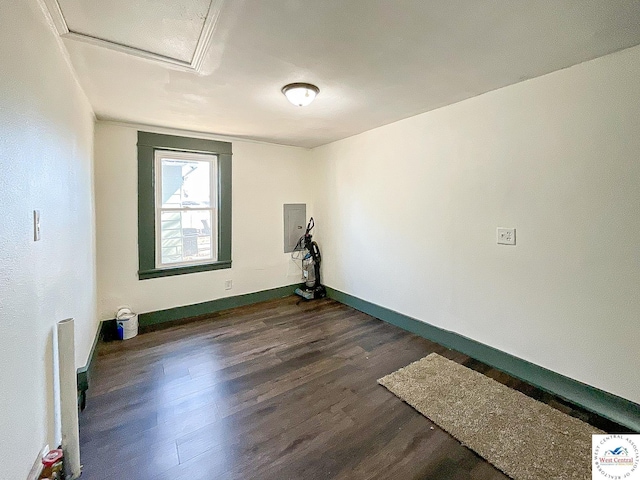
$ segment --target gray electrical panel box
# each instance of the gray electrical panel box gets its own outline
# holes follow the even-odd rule
[[[306,204],[284,204],[284,253],[288,253],[293,252],[296,245],[299,239],[305,232],[306,220]]]

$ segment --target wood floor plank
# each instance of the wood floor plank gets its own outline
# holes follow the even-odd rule
[[[131,340],[101,344],[85,411],[80,415],[81,451],[85,477],[93,480],[120,479],[128,480],[271,479],[448,479],[503,480],[508,478],[381,386],[375,380],[434,351],[573,415],[615,430],[609,423],[472,359],[328,299],[299,303],[295,296],[226,311],[141,335]]]

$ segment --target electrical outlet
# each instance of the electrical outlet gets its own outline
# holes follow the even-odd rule
[[[226,290],[231,290],[232,288],[232,280],[225,280],[225,285],[224,283],[225,289]]]
[[[497,243],[505,245],[516,245],[516,228],[507,228],[497,227]]]
[[[34,210],[33,213],[33,221],[34,237],[34,241],[39,241],[41,237],[40,232],[40,211],[38,210]]]

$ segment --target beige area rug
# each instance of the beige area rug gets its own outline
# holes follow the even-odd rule
[[[378,382],[512,478],[519,480],[591,479],[591,435],[604,432],[503,385],[481,374],[434,353],[378,380]]]

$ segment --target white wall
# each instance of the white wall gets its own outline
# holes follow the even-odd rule
[[[232,268],[213,271],[138,281],[137,212],[137,131],[135,127],[98,122],[96,126],[96,175],[97,251],[99,314],[101,319],[114,318],[116,309],[122,305],[128,305],[135,311],[141,313],[198,303],[292,284],[300,281],[300,270],[283,251],[283,203],[307,203],[307,216],[312,214],[309,165],[310,151],[303,149],[233,140]],[[233,281],[233,290],[224,291],[224,282],[227,278]],[[173,133],[164,129],[161,133]]]
[[[364,133],[314,150],[315,170],[324,174],[316,204],[316,219],[323,228],[318,240],[323,249],[324,281],[331,287],[471,338],[560,373],[639,403],[640,305],[640,46],[601,58]],[[496,245],[497,226],[517,227],[517,247]]]
[[[87,100],[75,81],[59,47],[58,42],[37,2],[29,0],[0,2],[0,159],[0,332],[0,356],[2,393],[0,397],[0,435],[3,453],[2,471],[5,478],[25,478],[38,453],[47,443],[55,447],[60,440],[58,407],[54,399],[57,392],[54,368],[54,336],[56,321],[73,316],[76,321],[76,365],[85,365],[97,329],[95,279],[94,218],[92,187],[93,114]],[[32,213],[34,209],[40,209],[42,240],[33,242]]]

